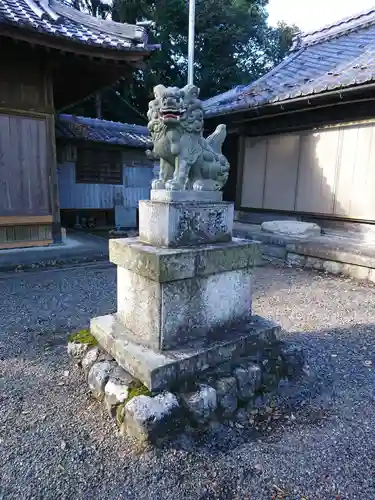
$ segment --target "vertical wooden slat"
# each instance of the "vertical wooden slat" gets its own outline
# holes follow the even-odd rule
[[[336,184],[336,174],[337,156],[339,141],[339,129],[331,129],[305,135],[301,137],[301,143],[299,173],[296,202],[295,206],[297,211],[329,214],[333,214]]]
[[[9,147],[10,141],[10,128],[9,124],[10,116],[0,115],[0,216],[5,214],[5,209],[12,210],[12,202],[9,183],[8,182],[10,163],[9,155],[10,153]]]
[[[0,115],[0,159],[1,191],[3,195],[0,199],[0,215],[46,215],[50,213],[48,201],[49,189],[47,166],[47,150],[48,146],[46,132],[46,123],[44,119],[38,119],[29,117]]]
[[[370,154],[372,150],[372,128],[368,126],[363,126],[358,129],[358,136],[355,159],[354,172],[351,185],[352,198],[351,199],[349,215],[352,217],[364,219],[372,216],[371,205],[370,201],[374,194],[369,187],[372,188],[368,183],[368,177]]]
[[[299,144],[300,138],[298,134],[288,134],[269,138],[267,148],[267,156],[265,176],[265,187],[263,204],[263,208],[282,210],[293,210],[295,203],[295,189],[297,177],[299,154]]]
[[[266,159],[267,155],[267,139],[261,138],[246,138],[245,142],[244,159],[242,181],[241,192],[241,206],[245,207],[262,208],[263,192]]]
[[[348,216],[351,210],[352,188],[352,184],[355,171],[355,163],[358,138],[358,130],[356,126],[351,128],[344,128],[342,131],[343,139],[341,153],[340,163],[338,171],[336,187],[336,200],[334,214],[342,216]]]

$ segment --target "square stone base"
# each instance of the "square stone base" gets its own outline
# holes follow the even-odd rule
[[[119,365],[143,383],[152,391],[156,391],[173,388],[183,381],[196,378],[198,374],[228,361],[234,361],[245,356],[252,356],[256,359],[259,353],[272,346],[277,342],[277,335],[280,328],[275,324],[258,316],[253,316],[246,326],[239,330],[221,330],[212,340],[203,339],[191,341],[182,348],[159,352],[140,345],[130,340],[129,331],[117,319],[116,315],[108,315],[92,319],[90,327],[92,333],[104,349],[113,356]]]
[[[232,203],[224,202],[183,201],[179,202],[145,201],[139,201],[139,237],[142,242],[160,247],[190,247],[198,245],[230,241],[232,237],[234,208]]]
[[[188,249],[162,249],[146,245],[136,239],[125,239],[110,241],[110,260],[117,265],[117,319],[128,331],[128,339],[155,350],[170,349],[197,338],[205,337],[209,339],[216,335],[216,331],[227,328],[240,328],[249,321],[251,314],[251,280],[252,268],[259,255],[259,245],[253,242],[238,240],[223,244],[201,246]]]

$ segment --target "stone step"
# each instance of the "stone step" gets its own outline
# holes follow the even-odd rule
[[[204,338],[190,342],[179,348],[165,351],[156,351],[128,340],[130,336],[124,325],[117,320],[115,315],[107,315],[91,319],[90,330],[99,343],[117,362],[120,366],[142,382],[150,391],[156,391],[173,388],[180,382],[197,377],[197,374],[229,361],[252,355],[256,358],[261,357],[264,352],[278,341],[277,337],[280,329],[275,323],[255,315],[243,330],[224,330],[213,339]]]

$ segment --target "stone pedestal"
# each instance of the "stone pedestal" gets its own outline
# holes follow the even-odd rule
[[[185,201],[181,202],[145,201],[139,201],[139,237],[142,242],[161,247],[176,247],[193,246],[211,243],[228,242],[232,239],[233,219],[233,204],[225,202],[207,202]]]
[[[117,265],[117,313],[91,320],[91,331],[103,348],[109,352],[123,368],[139,379],[151,390],[165,389],[225,361],[230,361],[248,353],[261,342],[275,341],[275,326],[252,317],[251,300],[251,270],[260,260],[260,243],[231,238],[234,205],[220,201],[219,193],[193,193],[153,192],[152,197],[155,201],[140,201],[140,238],[110,240],[110,261]]]

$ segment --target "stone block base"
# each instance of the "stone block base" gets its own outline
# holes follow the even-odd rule
[[[194,339],[204,337],[211,339],[220,329],[239,327],[248,322],[251,316],[251,278],[253,262],[259,257],[259,245],[254,242],[235,240],[227,243],[180,249],[162,249],[147,245],[135,239],[111,240],[110,245],[110,260],[117,265],[117,318],[125,327],[128,340],[155,350],[170,349]]]
[[[139,230],[140,240],[145,243],[160,247],[190,247],[203,244],[208,244],[231,241],[232,236],[234,207],[232,203],[224,202],[183,201],[179,202],[139,201]]]
[[[127,435],[140,441],[157,442],[160,438],[171,437],[174,433],[196,427],[226,425],[237,431],[248,428],[259,428],[263,420],[268,428],[274,410],[275,420],[281,418],[275,403],[278,396],[278,388],[282,388],[288,380],[299,376],[304,366],[304,355],[300,348],[292,344],[280,342],[273,343],[272,347],[264,339],[250,355],[206,369],[203,364],[194,381],[181,383],[170,391],[148,391],[146,387],[126,371],[100,346],[72,341],[68,342],[68,354],[78,366],[83,368],[82,372],[91,393],[96,399],[103,400],[110,414],[116,421],[122,435]],[[263,320],[259,317],[257,325],[261,325]],[[269,329],[265,324],[263,330]]]
[[[108,353],[115,358],[119,365],[139,380],[152,391],[168,389],[177,386],[182,382],[199,377],[200,373],[204,372],[226,362],[232,362],[244,356],[252,356],[256,360],[264,349],[271,349],[277,342],[277,336],[279,329],[277,325],[260,317],[255,316],[240,330],[230,329],[217,332],[216,338],[195,340],[187,343],[181,348],[164,351],[156,351],[138,344],[133,341],[130,333],[114,314],[92,319],[90,325],[91,333]]]

